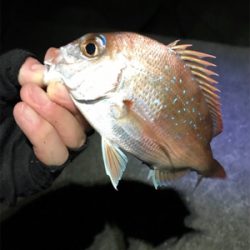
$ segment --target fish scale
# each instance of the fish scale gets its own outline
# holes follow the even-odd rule
[[[223,168],[213,157],[210,145],[211,139],[222,131],[222,123],[219,99],[217,93],[218,89],[212,85],[218,82],[210,77],[218,74],[206,68],[215,65],[202,58],[212,58],[213,56],[188,49],[192,45],[186,44],[179,45],[177,40],[167,46],[155,40],[135,33],[123,32],[116,33],[87,34],[72,43],[61,48],[56,58],[54,54],[45,58],[45,63],[48,67],[43,80],[48,84],[56,80],[55,76],[66,85],[76,106],[90,123],[102,137],[102,150],[105,169],[111,180],[112,184],[116,188],[126,167],[127,158],[123,151],[129,152],[151,166],[151,177],[156,188],[160,185],[165,185],[169,179],[181,177],[189,171],[195,171],[206,177],[225,178],[225,172]],[[90,44],[92,51],[88,50]]]
[[[176,77],[172,74],[165,76],[161,81],[154,81],[154,84],[146,86],[146,88],[143,86],[140,87],[140,82],[146,82],[139,79],[141,79],[140,75],[134,82],[131,78],[129,84],[129,85],[133,85],[134,88],[131,89],[131,92],[137,92],[137,98],[139,99],[145,96],[144,103],[148,102],[153,108],[148,110],[145,114],[148,115],[149,120],[154,120],[161,119],[161,114],[167,114],[171,123],[171,121],[175,124],[181,124],[178,119],[187,119],[186,117],[187,115],[189,119],[186,126],[192,121],[194,125],[199,123],[199,126],[197,125],[198,130],[196,135],[200,133],[199,128],[202,127],[202,128],[206,127],[206,123],[193,118],[192,120],[189,113],[191,109],[188,104],[191,104],[190,97],[193,96],[190,90],[188,95],[186,92],[185,98],[181,98],[181,94],[177,94],[183,89],[178,85]],[[172,105],[177,105],[176,101],[184,103],[185,110],[183,111],[183,108],[176,106],[175,107]],[[168,92],[166,95],[162,95],[163,90],[166,85],[168,88]],[[197,113],[200,109],[200,103],[198,101],[196,105]],[[152,93],[151,98],[146,97],[144,93]],[[163,103],[167,103],[167,108],[163,109]],[[144,73],[143,69],[134,69],[143,72],[146,76],[146,72]],[[182,110],[181,115],[177,115],[179,110]],[[155,77],[155,76],[150,77],[148,73],[148,79]],[[159,103],[159,105],[155,104],[156,99]],[[179,128],[174,128],[177,133]],[[169,79],[175,79],[174,83]],[[166,109],[173,111],[171,112],[164,109]],[[145,66],[145,68],[149,68],[149,66]],[[154,95],[154,93],[158,93],[158,95]],[[173,100],[172,102],[167,100]],[[172,121],[171,118],[175,118]],[[161,82],[164,83],[166,84],[161,84]],[[162,66],[160,64],[159,68]],[[137,103],[137,100],[134,101]],[[191,128],[194,129],[194,127]]]

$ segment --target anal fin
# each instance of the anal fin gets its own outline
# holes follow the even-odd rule
[[[150,170],[148,177],[148,179],[151,178],[153,178],[152,179],[155,189],[158,189],[159,186],[166,186],[168,182],[168,181],[180,178],[186,174],[188,170],[187,169],[183,170],[164,169],[153,169],[155,170]]]
[[[126,156],[117,146],[113,145],[107,140],[103,138],[102,139],[102,152],[105,168],[106,174],[109,176],[113,186],[116,190],[120,179],[121,179],[122,175],[125,170],[128,161]]]

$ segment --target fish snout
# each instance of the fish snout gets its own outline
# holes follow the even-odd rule
[[[64,83],[61,73],[56,70],[56,66],[58,62],[59,62],[61,57],[60,53],[60,49],[59,49],[52,47],[48,49],[45,55],[44,60],[45,70],[43,79],[45,84],[47,85],[53,82],[57,82]]]
[[[61,51],[57,48],[52,47],[48,49],[45,55],[44,61],[48,64],[55,64],[57,63],[57,59],[59,56],[60,52]]]

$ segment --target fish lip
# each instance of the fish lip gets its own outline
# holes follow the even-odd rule
[[[55,64],[52,62],[48,61],[44,61],[45,70],[44,71],[44,75],[43,79],[45,84],[47,85],[51,82],[59,82],[66,86],[66,88],[70,91],[75,90],[80,86],[75,86],[73,87],[68,84],[68,80],[64,77],[64,75],[59,72],[60,71],[55,70]]]
[[[45,70],[47,73],[49,71],[52,64],[53,63],[51,63],[47,61],[44,62]]]
[[[48,74],[53,64],[51,61],[47,60],[44,61],[45,73]]]
[[[62,83],[66,85],[64,82],[64,80],[62,76],[59,72],[55,71],[53,71],[53,68],[54,64],[50,62],[46,61],[44,63],[45,68],[43,76],[43,81],[45,85],[49,85],[52,82],[58,82]]]

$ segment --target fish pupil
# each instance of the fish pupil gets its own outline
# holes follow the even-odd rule
[[[92,56],[93,55],[96,53],[96,45],[93,43],[88,43],[85,47],[87,54]]]

